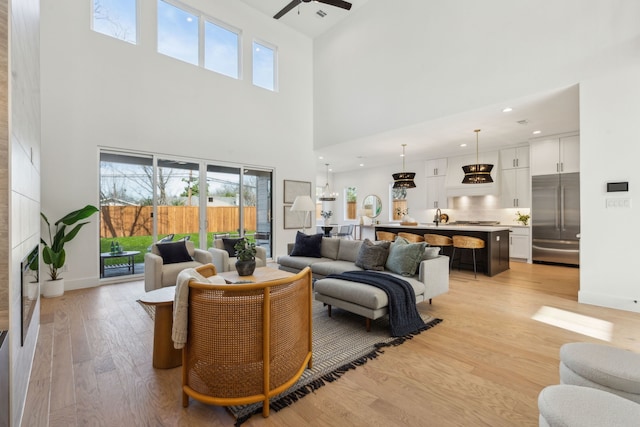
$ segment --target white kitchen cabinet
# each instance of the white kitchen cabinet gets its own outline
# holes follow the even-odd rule
[[[447,172],[447,161],[446,157],[441,159],[434,159],[426,161],[426,166],[425,173],[427,177],[440,176],[445,176]]]
[[[513,227],[510,232],[509,253],[510,258],[524,260],[527,262],[531,262],[531,252],[530,229],[529,227]]]
[[[444,209],[448,207],[448,202],[446,188],[446,176],[433,176],[426,179],[427,185],[427,209],[438,209],[436,208]]]
[[[500,151],[501,168],[504,170],[506,169],[525,168],[529,167],[529,146],[523,146],[521,147],[516,147],[512,148],[504,149]]]
[[[580,157],[579,154],[579,135],[575,135],[534,141],[531,142],[530,159],[531,176],[561,173],[568,173],[579,172]]]
[[[517,169],[507,169],[502,171],[501,190],[501,200],[503,208],[530,208],[531,190],[530,192],[531,185],[529,172],[529,168],[519,168]]]

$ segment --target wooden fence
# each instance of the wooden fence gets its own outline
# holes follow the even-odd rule
[[[152,206],[101,206],[100,238],[128,237],[133,236],[150,236],[152,232]],[[179,234],[196,233],[199,229],[199,206],[159,206],[157,210],[158,220],[158,234],[163,235],[172,233]],[[239,221],[239,207],[226,207],[207,207],[206,211],[208,226],[208,232],[237,232]],[[256,230],[256,207],[244,207],[244,230]]]

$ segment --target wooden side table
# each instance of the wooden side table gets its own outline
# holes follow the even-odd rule
[[[182,365],[182,350],[174,348],[172,339],[173,313],[173,303],[175,295],[175,286],[165,287],[148,292],[139,299],[143,304],[155,306],[154,340],[153,349],[153,368],[166,369],[177,367]]]

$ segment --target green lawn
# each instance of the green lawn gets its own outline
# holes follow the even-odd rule
[[[108,238],[100,238],[100,252],[110,252],[111,244],[113,242],[117,242],[123,251],[138,251],[141,253],[134,257],[134,263],[144,263],[144,255],[153,242],[151,236],[134,236],[132,237]],[[173,241],[176,241],[188,235],[197,249],[199,246],[199,233],[192,233],[190,234],[175,234]],[[120,259],[105,259],[105,265],[119,264],[123,261]],[[207,247],[212,246],[213,235],[218,234],[227,234],[225,233],[210,233]],[[248,231],[247,233],[253,233],[253,231]],[[159,236],[159,239],[163,237],[165,236]]]

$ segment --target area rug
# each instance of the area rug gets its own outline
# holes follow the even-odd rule
[[[326,384],[337,380],[346,372],[364,364],[384,353],[384,347],[397,346],[414,336],[390,337],[388,315],[371,322],[371,332],[365,331],[365,318],[337,308],[333,308],[331,318],[328,317],[326,307],[320,302],[313,300],[313,368],[306,370],[298,381],[285,392],[271,399],[270,409],[277,412]],[[254,415],[262,412],[262,402],[252,404],[226,407],[236,420],[235,426],[239,426]],[[423,331],[429,329],[443,320],[420,313],[427,326]],[[141,304],[152,318],[154,314],[153,310],[148,306]]]

